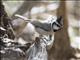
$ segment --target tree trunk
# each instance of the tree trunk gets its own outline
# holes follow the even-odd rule
[[[57,12],[57,16],[61,16],[59,15],[63,16],[63,25],[64,25],[62,30],[59,31],[55,33],[54,40],[54,44],[50,51],[49,52],[49,60],[69,60],[69,57],[70,59],[73,55],[73,52],[70,46],[70,42],[68,34],[68,22],[66,14],[66,1],[64,0],[65,1],[61,0],[60,0],[60,4],[58,9]]]
[[[11,20],[8,16],[4,8],[4,4],[3,6],[2,1],[0,1],[0,27],[4,27],[2,28],[6,29],[6,34],[8,34],[8,36],[10,39],[14,39],[14,35],[11,29],[9,28],[12,27]],[[1,35],[1,30],[0,32],[0,37]]]

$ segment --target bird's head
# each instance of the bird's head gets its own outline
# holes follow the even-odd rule
[[[52,30],[55,32],[61,29],[62,29],[63,25],[63,21],[62,16],[58,16],[60,17],[52,18],[52,23],[51,21],[52,25]]]

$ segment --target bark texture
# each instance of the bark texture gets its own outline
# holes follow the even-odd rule
[[[6,29],[6,34],[8,34],[8,36],[10,39],[14,39],[14,35],[11,29],[12,26],[11,21],[11,20],[8,16],[6,12],[3,4],[2,5],[2,1],[0,1],[0,27],[4,27],[2,28]],[[1,30],[0,32],[1,33]],[[2,34],[0,34],[0,35],[1,35]]]
[[[68,60],[73,57],[73,52],[74,52],[70,46],[70,42],[68,34],[68,22],[66,14],[66,4],[64,0],[60,0],[60,5],[57,11],[57,16],[61,16],[59,15],[63,16],[63,29],[55,33],[54,40],[54,44],[50,51],[48,52],[49,54],[49,60]]]

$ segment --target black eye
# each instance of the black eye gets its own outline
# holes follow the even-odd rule
[[[62,16],[59,16],[57,19],[58,24],[61,26],[63,25],[63,21]]]
[[[52,27],[55,26],[60,27],[60,25],[56,22],[55,21],[52,25]]]

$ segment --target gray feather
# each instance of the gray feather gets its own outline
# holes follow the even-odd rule
[[[42,23],[38,21],[33,21],[31,22],[36,28],[40,28],[46,31],[51,31],[51,26],[49,22],[49,24],[47,23]]]

